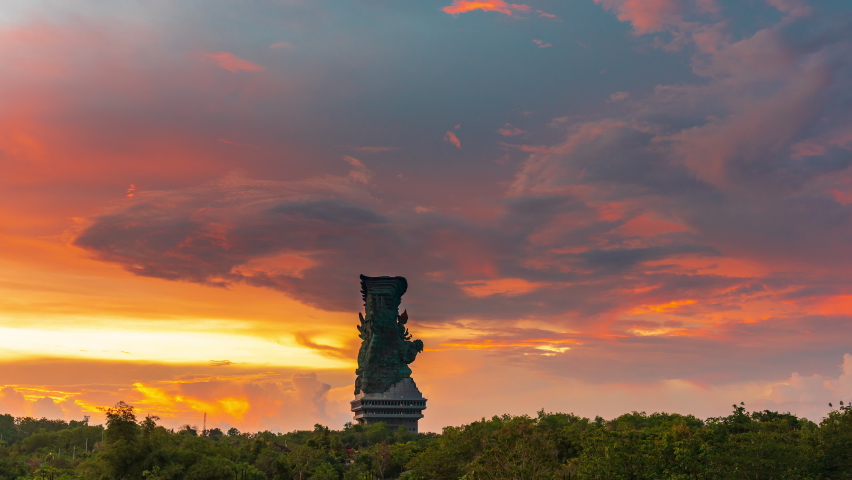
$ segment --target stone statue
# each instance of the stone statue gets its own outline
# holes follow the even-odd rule
[[[423,349],[423,342],[419,340],[412,340],[407,328],[408,315],[406,310],[400,315],[398,309],[401,302],[401,296],[407,291],[407,280],[403,277],[369,277],[361,275],[361,290],[365,305],[366,317],[359,312],[361,324],[357,327],[362,341],[358,356],[358,367],[356,371],[355,394],[364,393],[382,393],[405,378],[410,378],[412,371],[408,366]]]

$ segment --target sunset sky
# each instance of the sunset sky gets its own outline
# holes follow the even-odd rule
[[[361,296],[358,275],[403,275],[410,284],[402,305],[410,314],[409,330],[427,346],[412,366],[415,380],[429,402],[420,430],[433,431],[501,413],[532,414],[541,409],[609,418],[635,409],[721,416],[742,400],[749,409],[787,410],[819,422],[831,402],[852,399],[852,5],[848,0],[531,0],[523,5],[496,0],[110,0],[2,0],[0,18],[0,413],[103,421],[98,408],[124,400],[172,428],[186,423],[226,429],[289,431],[321,423],[339,429],[350,419]]]

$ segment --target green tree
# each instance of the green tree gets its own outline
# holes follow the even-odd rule
[[[192,465],[188,470],[185,477],[186,480],[231,480],[235,478],[236,472],[235,464],[230,460],[226,458],[211,456],[204,456]]]
[[[106,444],[101,455],[105,462],[113,479],[121,479],[129,475],[138,467],[141,476],[141,466],[137,464],[144,458],[144,454],[139,447],[140,434],[141,428],[136,422],[134,407],[120,400],[114,407],[100,409],[105,413],[106,421],[105,440]]]
[[[553,479],[561,469],[558,457],[558,450],[552,438],[545,429],[538,427],[533,419],[525,416],[503,420],[497,429],[483,439],[483,449],[468,464],[466,478],[475,479]]]
[[[852,479],[852,404],[846,406],[840,401],[840,409],[832,410],[819,426],[819,447],[821,451],[818,470],[825,478],[836,479]]]
[[[340,477],[339,473],[335,469],[330,463],[326,461],[316,467],[310,477],[309,476],[310,480],[338,480]]]
[[[0,417],[0,441],[10,445],[16,441],[18,433],[15,418],[8,414],[2,414]]]
[[[269,480],[282,480],[291,478],[291,467],[288,458],[288,453],[279,452],[272,449],[265,449],[258,457],[254,465],[264,473]]]

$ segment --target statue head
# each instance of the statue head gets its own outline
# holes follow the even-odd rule
[[[401,298],[407,289],[407,280],[403,277],[368,277],[361,274],[361,290],[367,316],[370,317],[378,310],[390,311],[396,313],[401,302]]]

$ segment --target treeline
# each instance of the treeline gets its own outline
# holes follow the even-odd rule
[[[349,424],[340,432],[316,424],[313,431],[242,433],[236,429],[200,431],[189,424],[175,431],[157,425],[157,417],[136,418],[133,407],[122,403],[105,410],[106,428],[81,422],[0,416],[0,480],[22,479],[67,480],[193,480],[470,479],[650,479],[852,479],[852,406],[842,404],[818,424],[792,415],[768,411],[748,412],[743,405],[735,405],[731,415],[703,420],[690,415],[630,413],[611,420],[582,418],[571,414],[539,412],[536,417],[504,415],[458,427],[446,427],[441,434],[414,434],[402,429],[391,431],[382,424],[367,426]]]

